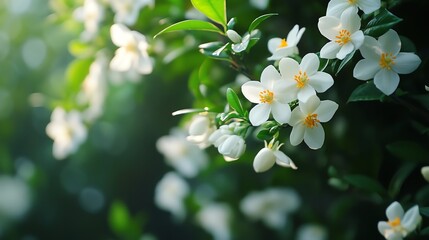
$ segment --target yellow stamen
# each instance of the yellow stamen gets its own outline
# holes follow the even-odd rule
[[[353,5],[356,4],[357,0],[348,0],[349,3]]]
[[[274,97],[274,93],[268,90],[264,90],[259,93],[260,101],[262,103],[266,103],[271,104],[273,101]]]
[[[317,127],[317,123],[318,123],[321,121],[317,119],[317,116],[319,115],[315,114],[308,114],[306,118],[304,120],[304,125],[308,128],[310,128]]]
[[[396,64],[395,63],[394,59],[395,61],[396,57],[391,53],[382,53],[380,58],[379,65],[383,68],[390,70],[391,70],[392,65]]]
[[[307,76],[306,72],[299,71],[299,73],[298,74],[294,76],[294,79],[297,83],[297,88],[301,88],[305,87],[305,86],[309,80],[308,75]]]
[[[136,44],[132,43],[128,43],[124,46],[126,51],[129,52],[137,52],[137,48]]]
[[[287,47],[288,45],[288,44],[285,38],[284,38],[280,40],[282,41],[281,42],[278,47],[279,48]]]
[[[389,225],[393,228],[401,225],[401,221],[399,217],[397,217],[391,221],[388,221],[388,225]]]
[[[348,30],[344,29],[342,29],[336,37],[337,40],[335,42],[339,44],[341,46],[345,45],[346,44],[350,41],[351,41],[351,34]]]

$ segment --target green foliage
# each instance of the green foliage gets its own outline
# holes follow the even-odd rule
[[[222,34],[224,33],[217,27],[211,23],[205,21],[199,20],[186,20],[179,22],[169,26],[158,33],[153,37],[155,38],[161,34],[166,33],[183,30],[192,30],[203,31],[214,32]]]
[[[402,21],[402,19],[396,16],[384,8],[383,8],[376,13],[375,13],[373,18],[368,22],[364,28],[364,33],[365,35],[369,35],[375,37],[379,37],[390,29],[397,24]]]
[[[191,0],[192,3],[195,8],[200,11],[210,19],[220,24],[224,29],[225,31],[227,23],[226,6],[226,0]]]
[[[384,97],[385,95],[378,89],[374,85],[373,81],[368,81],[365,83],[360,85],[354,89],[350,96],[348,100],[348,102],[369,101],[379,100],[380,102]]]

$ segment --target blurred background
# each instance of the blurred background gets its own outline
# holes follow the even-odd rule
[[[429,187],[419,172],[422,166],[428,165],[428,95],[424,88],[429,82],[427,27],[423,19],[429,6],[426,0],[383,1],[395,15],[403,19],[394,29],[408,38],[423,62],[416,72],[401,79],[401,88],[414,94],[411,98],[404,94],[407,104],[403,105],[390,101],[347,102],[352,91],[362,83],[352,78],[353,63],[349,65],[335,77],[335,86],[321,96],[335,101],[341,106],[333,120],[325,126],[326,140],[322,149],[314,151],[303,146],[293,147],[286,143],[284,149],[299,167],[298,171],[276,167],[263,174],[256,174],[252,167],[253,155],[262,147],[259,141],[248,142],[248,151],[238,162],[226,163],[213,147],[204,151],[209,163],[195,176],[182,176],[189,186],[189,194],[184,201],[186,212],[182,218],[159,206],[155,199],[157,185],[166,173],[176,171],[157,144],[159,138],[172,135],[172,128],[183,125],[187,117],[170,115],[176,110],[194,107],[194,98],[187,85],[194,71],[199,71],[209,89],[222,89],[235,81],[239,75],[224,62],[209,59],[198,52],[198,44],[219,40],[218,35],[196,32],[177,32],[153,38],[164,27],[194,15],[190,1],[161,0],[142,8],[136,22],[131,28],[145,35],[150,46],[149,53],[155,63],[153,72],[148,75],[115,77],[113,73],[108,73],[104,100],[101,114],[87,124],[87,137],[77,150],[62,160],[55,159],[52,152],[53,140],[45,133],[53,111],[58,105],[67,110],[84,108],[78,99],[80,87],[100,49],[111,57],[116,49],[110,38],[109,31],[114,15],[108,1],[98,1],[104,9],[104,18],[99,24],[99,36],[90,41],[83,41],[80,36],[85,27],[76,17],[75,10],[84,5],[84,1],[58,0],[0,0],[0,239],[12,240],[61,239],[231,239],[384,239],[377,230],[377,222],[385,219],[385,209],[394,200],[401,201],[406,209],[415,204],[429,207]],[[262,37],[249,54],[246,62],[258,80],[261,70],[269,64],[267,42],[271,37],[285,37],[295,24],[307,28],[299,45],[300,53],[317,52],[326,42],[317,29],[317,20],[325,14],[327,1],[316,0],[296,1],[274,0],[261,1],[236,0],[227,2],[227,14],[237,18],[236,31],[243,34],[252,20],[265,13],[279,13],[260,25]],[[242,211],[242,200],[247,194],[277,187],[289,191],[275,207],[281,207],[284,202],[297,202],[289,210],[281,211],[280,222],[285,221],[279,229],[262,220],[254,219]],[[215,209],[206,216],[200,212],[208,201],[228,205],[228,218]],[[428,239],[423,233],[413,235],[409,239]],[[422,115],[408,104],[426,111]],[[218,222],[226,223],[227,227],[215,227]],[[222,99],[222,93],[213,98]],[[422,226],[428,226],[425,218]],[[268,203],[265,208],[273,207]]]

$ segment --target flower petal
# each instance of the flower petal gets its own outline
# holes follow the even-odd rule
[[[119,48],[118,50],[117,48],[115,55],[111,61],[110,63],[110,67],[112,70],[121,72],[130,70],[132,66],[133,62],[135,56],[132,54],[128,54],[125,49]]]
[[[356,8],[347,8],[341,15],[340,20],[342,24],[342,28],[345,29],[346,29],[352,33],[352,34],[359,30],[361,26],[361,20],[357,12],[358,12],[358,9]]]
[[[300,123],[305,117],[305,116],[301,111],[299,107],[297,107],[292,111],[290,120],[289,121],[289,125],[294,126]]]
[[[381,68],[377,62],[371,59],[361,59],[356,65],[353,71],[353,77],[360,80],[367,80],[372,79]]]
[[[379,0],[362,0],[360,1],[359,2],[359,6],[365,14],[369,14],[377,10],[381,7],[381,1]]]
[[[377,39],[384,52],[392,53],[395,57],[400,51],[401,47],[401,42],[399,36],[395,30],[391,29]]]
[[[360,52],[363,57],[363,58],[372,60],[378,62],[382,53],[382,50],[378,41],[374,38],[370,36],[365,36],[364,39],[364,41],[362,45],[359,49]]]
[[[271,108],[270,104],[262,103],[255,106],[250,110],[249,115],[249,119],[252,125],[254,126],[258,126],[267,121],[268,120],[271,109]]]
[[[302,142],[304,138],[305,126],[302,124],[298,124],[293,126],[290,136],[290,141],[291,145],[296,146]]]
[[[389,205],[386,210],[386,215],[389,221],[391,221],[398,217],[398,218],[402,219],[403,215],[404,215],[404,211],[402,207],[399,202],[395,201]]]
[[[332,41],[325,44],[320,51],[320,56],[321,58],[330,59],[335,59],[337,55],[338,52],[340,51],[341,47],[340,45],[333,41]]]
[[[328,4],[326,14],[328,16],[335,16],[339,18],[344,11],[345,10],[349,7],[351,6],[347,1],[341,0],[330,0]]]
[[[306,86],[302,88],[298,91],[297,96],[298,100],[302,102],[306,102],[311,96],[316,95],[316,92],[312,86],[310,86],[307,84]]]
[[[299,73],[300,67],[299,63],[295,60],[291,58],[284,58],[280,60],[279,65],[279,70],[283,80],[291,81],[295,83],[294,79],[293,81],[295,75]]]
[[[314,96],[309,97],[307,101],[305,102],[299,102],[299,108],[300,108],[302,113],[305,115],[313,113],[319,106],[320,104],[320,99],[316,96],[318,95],[312,95]]]
[[[336,103],[330,100],[324,100],[323,102],[322,100],[319,106],[315,111],[314,114],[315,112],[318,116],[317,117],[320,122],[326,122],[330,120],[333,116],[337,110],[339,105]]]
[[[419,211],[419,207],[417,205],[413,207],[406,212],[401,221],[402,226],[408,230],[410,232],[414,231],[420,222],[421,222],[422,218],[420,215]]]
[[[412,72],[417,69],[421,62],[421,59],[416,54],[412,53],[400,53],[396,56],[395,63],[392,67],[392,70],[400,74],[408,74]]]
[[[336,55],[337,58],[341,60],[343,59],[355,49],[355,48],[352,42],[350,42],[346,44],[341,47],[340,48],[337,54]]]
[[[264,148],[260,150],[255,157],[253,163],[253,167],[256,173],[257,172],[258,173],[267,171],[268,170],[275,164],[276,160],[276,158],[272,150],[267,148]]]
[[[319,59],[316,54],[312,53],[308,53],[303,57],[301,62],[300,65],[300,69],[305,72],[306,72],[308,76],[314,75],[317,71],[319,67],[320,63]]]
[[[377,88],[385,94],[388,95],[392,94],[397,88],[399,84],[400,79],[398,74],[392,71],[382,69],[375,75],[374,79],[374,83]]]
[[[276,121],[282,124],[288,123],[290,119],[291,115],[291,110],[289,104],[285,103],[275,102],[271,105],[271,109],[273,117]]]
[[[110,29],[110,33],[112,41],[116,46],[121,47],[127,44],[130,40],[130,31],[125,25],[121,24],[113,24]]]
[[[321,34],[328,39],[331,40],[335,39],[338,33],[338,26],[340,26],[340,19],[336,17],[330,16],[322,16],[324,17],[320,17],[318,21],[318,28]]]
[[[268,48],[271,53],[274,53],[280,45],[280,44],[282,40],[281,38],[273,38],[269,40],[267,44],[268,44]]]
[[[324,92],[331,87],[334,83],[334,81],[331,75],[327,73],[319,71],[309,77],[309,83],[316,91],[320,93]]]
[[[286,154],[281,151],[277,150],[273,152],[276,158],[276,163],[280,166],[285,167],[289,167],[293,169],[297,169],[296,165],[293,162]]]
[[[273,65],[269,65],[262,71],[261,76],[261,84],[267,89],[272,90],[273,88],[274,81],[276,81],[280,79],[281,77],[280,73],[277,70]]]
[[[321,124],[319,123],[317,123],[315,127],[311,128],[306,128],[304,134],[304,141],[308,146],[311,149],[318,149],[322,147],[324,142],[325,137],[325,133],[323,128]]]
[[[259,81],[248,81],[242,85],[241,90],[243,94],[250,102],[255,103],[260,103],[260,100],[259,93],[265,89]]]

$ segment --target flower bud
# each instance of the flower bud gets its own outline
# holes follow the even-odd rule
[[[219,153],[223,155],[226,161],[230,161],[237,160],[244,152],[246,148],[246,146],[245,142],[243,138],[237,135],[230,135],[225,140],[218,148]]]
[[[211,125],[210,120],[208,116],[198,115],[192,120],[188,130],[189,135],[187,138],[187,140],[198,145],[201,148],[205,148],[209,146],[210,144],[209,140],[208,140],[210,135],[215,131],[215,127]]]
[[[241,36],[235,31],[233,30],[227,30],[227,32],[226,32],[229,39],[234,43],[240,43],[242,40]]]
[[[257,173],[264,172],[272,168],[276,161],[276,158],[272,150],[267,148],[262,148],[257,154],[254,159],[253,164],[254,169]]]

